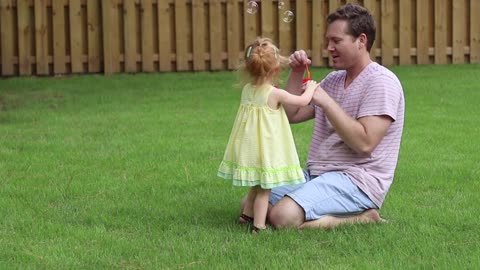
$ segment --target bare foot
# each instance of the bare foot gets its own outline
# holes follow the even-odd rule
[[[304,223],[299,227],[300,229],[309,228],[318,228],[331,229],[340,225],[345,224],[370,223],[387,222],[382,218],[381,218],[379,214],[377,209],[370,209],[365,211],[360,214],[353,216],[344,217],[330,216],[325,216],[317,220],[308,221]]]
[[[379,214],[377,209],[370,209],[363,212],[359,215],[359,221],[362,223],[368,223],[375,222],[373,223],[380,222],[386,222],[386,220],[382,218],[381,217]]]

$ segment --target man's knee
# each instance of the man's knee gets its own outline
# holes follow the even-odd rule
[[[304,221],[304,211],[295,201],[288,197],[283,197],[277,204],[273,206],[269,212],[269,216],[268,217],[271,224],[278,228],[289,227],[299,227]]]

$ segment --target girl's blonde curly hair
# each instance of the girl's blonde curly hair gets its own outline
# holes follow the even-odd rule
[[[261,85],[270,80],[277,81],[282,69],[288,66],[289,62],[287,57],[281,56],[278,48],[276,47],[271,39],[262,37],[259,37],[245,48],[244,62],[239,66],[238,70],[241,76],[241,84],[251,83],[253,85]]]

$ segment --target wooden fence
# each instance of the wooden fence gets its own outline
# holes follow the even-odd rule
[[[377,38],[370,57],[387,66],[399,65],[469,63],[480,63],[480,0],[360,0],[356,1],[334,0],[257,0],[259,8],[255,14],[247,13],[249,0],[0,0],[0,76],[69,74],[76,73],[92,73],[198,71],[235,69],[241,58],[245,44],[258,36],[268,36],[278,43],[283,54],[287,55],[297,48],[306,49],[315,67],[328,67],[329,63],[325,39],[325,19],[327,14],[346,2],[356,2],[371,10],[377,23]],[[283,13],[291,10],[295,17],[291,23],[283,22]],[[285,5],[279,10],[279,1]]]

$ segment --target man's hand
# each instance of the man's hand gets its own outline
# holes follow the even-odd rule
[[[291,54],[289,58],[290,66],[294,72],[304,72],[305,68],[305,65],[310,65],[311,61],[304,50],[298,50],[300,51],[296,51],[292,54]]]

